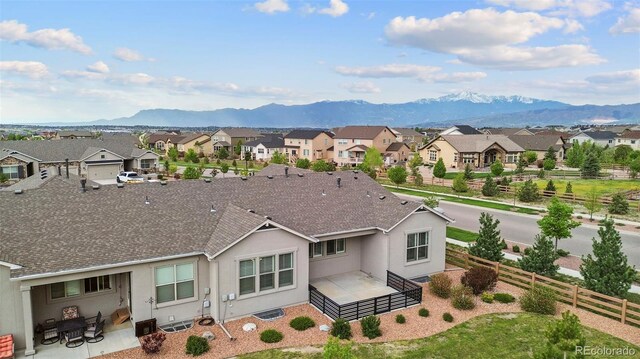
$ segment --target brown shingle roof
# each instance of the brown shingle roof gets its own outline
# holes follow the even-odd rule
[[[358,139],[374,139],[377,135],[383,131],[388,131],[392,134],[394,133],[386,126],[347,126],[337,129],[336,133],[335,138]]]
[[[409,146],[404,142],[395,142],[393,143],[387,147],[386,152],[394,152],[398,151],[404,147],[408,148],[409,150]]]
[[[255,176],[264,176],[262,177],[271,176],[285,176],[285,168],[288,167],[289,169],[288,171],[289,175],[305,174],[314,173],[314,171],[307,169],[303,169],[292,166],[289,166],[281,164],[270,164],[258,172],[255,173]]]
[[[502,135],[488,135],[482,134],[480,135],[449,135],[439,136],[443,138],[457,150],[462,153],[478,153],[482,152],[493,144],[496,143],[508,152],[520,152],[525,150],[506,136]]]
[[[243,138],[252,137],[257,137],[261,136],[261,134],[253,129],[249,128],[221,128],[223,129],[219,129],[224,132],[230,136],[231,137],[235,138],[239,137]]]
[[[640,139],[640,131],[629,130],[625,130],[621,135],[619,135],[620,138],[627,139]]]
[[[559,135],[516,135],[508,136],[511,140],[526,150],[541,151],[546,151],[549,147],[553,147],[557,151],[562,148],[563,144]],[[559,140],[561,142],[558,144]]]

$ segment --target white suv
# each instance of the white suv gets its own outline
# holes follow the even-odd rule
[[[137,172],[120,172],[116,179],[118,183],[136,183],[143,182],[144,178],[136,173]]]

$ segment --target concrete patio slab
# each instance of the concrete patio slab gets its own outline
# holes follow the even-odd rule
[[[396,290],[390,287],[386,286],[385,282],[369,276],[361,271],[355,271],[311,280],[310,284],[323,294],[339,304],[344,304],[385,295],[397,292]]]

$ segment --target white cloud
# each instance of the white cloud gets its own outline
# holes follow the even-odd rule
[[[6,72],[28,77],[34,79],[39,79],[45,77],[49,74],[48,69],[46,65],[40,62],[30,61],[0,61],[0,71]]]
[[[606,84],[640,84],[640,69],[636,69],[632,70],[627,70],[611,72],[597,74],[587,77],[586,80],[591,83]]]
[[[132,49],[122,47],[116,49],[113,55],[116,59],[127,62],[133,62],[140,61],[149,60],[151,59],[147,59],[140,53]]]
[[[102,61],[99,61],[91,65],[87,66],[87,71],[98,73],[109,73],[110,69],[107,64]]]
[[[368,12],[370,13],[365,13],[361,15],[363,16],[368,20],[372,20],[376,15],[376,13],[374,12]]]
[[[259,2],[254,4],[254,8],[258,11],[264,13],[270,14],[274,14],[278,12],[289,12],[290,8],[286,0],[265,0],[267,1]]]
[[[69,80],[77,79],[98,80],[103,80],[107,78],[107,74],[93,71],[86,71],[70,70],[66,70],[68,71],[63,71],[60,75],[65,78]]]
[[[148,85],[153,83],[157,81],[154,77],[145,73],[134,73],[132,74],[122,74],[109,77],[109,80],[117,84],[126,85]]]
[[[367,81],[362,81],[364,82],[360,82],[346,83],[342,84],[341,87],[352,93],[367,94],[380,93],[381,89],[371,82]]]
[[[346,14],[349,10],[349,6],[345,2],[341,0],[330,0],[329,7],[320,9],[319,8],[318,13],[328,15],[334,17],[339,17]]]
[[[453,83],[470,82],[480,80],[488,76],[483,72],[454,72],[452,73],[444,73],[432,74],[424,76],[420,76],[419,79],[425,82],[448,83]]]
[[[552,14],[557,15],[565,15],[575,17],[592,17],[597,15],[612,8],[609,2],[602,0],[487,0],[487,2],[493,4],[505,7],[510,7],[524,10],[539,11],[548,11]]]
[[[637,33],[640,32],[640,8],[631,8],[626,16],[620,17],[617,20],[616,24],[613,25],[608,31],[612,34]]]
[[[8,20],[0,22],[0,39],[16,43],[25,43],[31,46],[42,48],[57,50],[69,50],[85,54],[92,54],[91,48],[85,44],[80,36],[76,35],[68,28],[58,29],[45,29],[29,32],[26,24],[19,23],[17,20]]]
[[[489,8],[487,9],[472,9],[465,12],[454,12],[439,18],[430,19],[426,18],[418,19],[412,16],[406,18],[396,17],[385,28],[386,39],[392,44],[410,46],[436,52],[456,55],[459,61],[492,68],[508,70],[526,70],[598,64],[605,61],[588,47],[583,45],[563,45],[548,47],[540,47],[512,46],[523,44],[535,37],[548,31],[562,29],[567,33],[572,33],[582,29],[582,25],[574,20],[548,17],[532,12],[519,13],[509,10],[502,12]]]
[[[367,78],[388,78],[407,77],[409,78],[423,76],[440,70],[439,67],[421,65],[407,64],[386,64],[388,65],[383,65],[364,67],[355,67],[339,66],[334,70],[341,75],[352,76]]]

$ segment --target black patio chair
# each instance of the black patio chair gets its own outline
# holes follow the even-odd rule
[[[85,322],[88,328],[96,327],[97,323],[99,323],[102,319],[102,315],[100,311],[99,311],[96,317],[90,317],[85,320]]]
[[[59,340],[59,334],[57,328],[56,321],[53,317],[45,320],[43,324],[43,339],[41,340],[41,344],[46,345],[57,343]]]
[[[84,344],[84,334],[83,336],[84,329],[82,328],[78,328],[69,331],[65,333],[66,344],[64,345],[68,348],[75,348],[80,346]]]
[[[84,337],[88,338],[86,339],[87,343],[96,343],[102,341],[104,338],[103,331],[105,323],[105,320],[102,320],[96,324],[95,327],[92,327],[85,331],[84,336]]]

